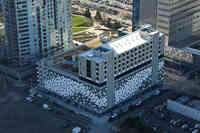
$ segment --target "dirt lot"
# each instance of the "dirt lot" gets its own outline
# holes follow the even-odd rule
[[[25,103],[23,99],[24,96],[15,92],[10,92],[4,97],[0,97],[0,133],[70,133],[70,131],[65,131],[67,130],[61,127],[63,126],[65,121],[58,119],[49,112],[37,105],[28,103]]]

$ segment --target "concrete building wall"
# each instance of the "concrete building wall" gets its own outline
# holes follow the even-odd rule
[[[114,69],[114,51],[111,51],[107,57],[107,63],[108,61],[107,67],[107,71],[108,71],[106,75],[107,79],[107,98],[108,102],[106,103],[108,103],[108,107],[110,108],[114,106],[115,104],[115,84]]]
[[[194,28],[200,26],[198,14],[199,14],[200,10],[199,11],[200,5],[200,0],[183,0],[185,1],[177,0],[172,1],[170,0],[158,0],[157,17],[157,30],[166,34],[168,38],[168,42],[169,44],[172,42],[183,40],[189,37],[194,33],[192,32],[198,31],[196,30],[200,28]]]
[[[1,46],[0,47],[0,57],[7,57],[8,55],[8,46],[7,45],[3,45]]]
[[[157,14],[157,0],[140,0],[140,11],[139,20],[140,24],[150,24],[154,27],[152,28],[156,28]]]
[[[159,33],[156,33],[153,37],[152,56],[152,80],[153,84],[154,84],[156,85],[159,81],[159,45],[157,45],[161,39],[159,41]]]
[[[158,32],[158,35],[154,35],[154,34],[151,36],[156,36],[154,41],[154,39],[141,45],[128,50],[118,55],[115,54],[114,57],[114,66],[113,68],[114,72],[114,76],[116,77],[125,73],[128,71],[138,67],[153,60],[154,60],[153,65],[154,66],[158,65],[159,60],[154,58],[159,58],[159,56],[164,55],[164,48],[165,40],[164,36],[160,36]],[[99,64],[99,66],[102,66],[97,69],[95,68],[97,67],[92,67],[92,73],[98,73],[100,78],[98,81],[95,77],[91,78],[88,78],[85,74],[79,75],[82,77],[90,80],[96,83],[105,83],[103,82],[107,81],[107,73],[109,73],[109,71],[107,69],[107,64],[109,63],[108,61],[105,65],[107,55],[106,57],[105,53],[102,59],[105,61],[99,62],[98,62],[86,56],[81,56],[80,60],[78,61],[84,66],[86,66],[86,62],[82,62],[83,58],[84,58],[91,61],[92,62],[96,62],[91,64]],[[83,68],[79,68],[83,70],[80,71],[86,71],[86,68],[82,69]],[[134,43],[136,42],[131,42]]]
[[[193,20],[192,24],[193,22],[192,30],[193,34],[194,33],[200,30],[200,12],[197,12],[193,14],[192,22]],[[200,8],[200,7],[199,6],[199,8]]]
[[[40,64],[38,68],[38,88],[54,93],[66,99],[70,99],[73,103],[76,103],[82,107],[98,113],[104,112],[106,110],[110,108],[110,107],[108,103],[109,100],[107,95],[109,91],[106,90],[108,90],[106,86],[100,86],[102,87],[92,85],[88,82],[83,81],[78,79],[78,78],[69,77],[70,74],[66,73],[56,68],[52,69],[53,68],[48,66]],[[115,91],[114,92],[114,97],[110,94],[112,102],[114,98],[114,103],[115,105],[120,103],[130,98],[139,92],[143,91],[148,88],[151,87],[152,79],[152,66],[150,65],[140,69],[136,72],[131,73],[127,74],[124,78],[119,80],[111,85],[115,85],[115,87],[111,92]],[[163,80],[162,73],[163,61],[161,58],[159,65],[159,78],[161,82]],[[116,87],[116,84],[120,84],[118,85]]]
[[[31,25],[30,16],[29,14],[31,14],[30,1],[24,0],[11,0],[13,1],[7,0],[3,0],[2,3],[4,17],[5,27],[6,35],[5,33],[6,42],[8,45],[8,54],[10,62],[16,65],[23,65],[28,63],[29,62],[30,62],[33,51],[31,45],[32,40],[31,37],[30,33],[32,32],[30,28]]]

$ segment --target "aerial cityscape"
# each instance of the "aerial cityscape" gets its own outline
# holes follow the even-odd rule
[[[0,133],[114,133],[200,133],[200,35],[200,0],[0,0]]]

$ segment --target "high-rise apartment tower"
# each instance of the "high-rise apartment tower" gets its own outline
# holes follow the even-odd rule
[[[6,37],[6,41],[8,45],[8,53],[10,61],[14,64],[18,66],[23,66],[31,63],[35,61],[35,59],[48,56],[55,52],[55,51],[59,52],[64,50],[70,47],[72,39],[71,20],[71,0],[3,0],[2,2],[3,12],[5,23]]]

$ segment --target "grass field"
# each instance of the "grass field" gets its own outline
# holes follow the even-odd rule
[[[73,30],[72,28],[73,33],[74,33],[86,30],[93,25],[92,22],[93,21],[88,18],[81,16],[72,16],[72,24]]]

